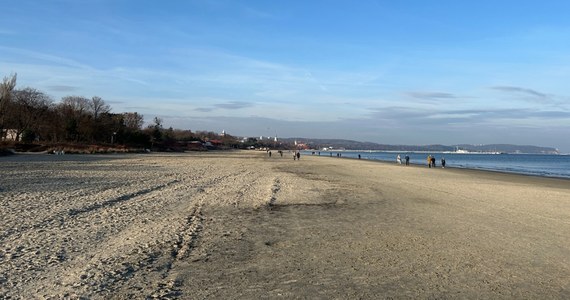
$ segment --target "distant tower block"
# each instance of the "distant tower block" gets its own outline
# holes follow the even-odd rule
[[[222,130],[221,136],[225,136],[226,134],[225,130]]]

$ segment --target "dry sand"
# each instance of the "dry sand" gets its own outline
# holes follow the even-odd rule
[[[305,156],[294,162],[291,156],[267,158],[264,152],[215,152],[211,153],[84,156],[21,155],[0,158],[0,298],[170,299],[341,298],[570,298],[570,181],[475,171],[404,166],[360,160]]]

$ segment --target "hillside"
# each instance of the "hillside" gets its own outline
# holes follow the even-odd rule
[[[455,151],[459,149],[471,152],[497,152],[513,154],[559,154],[558,150],[554,148],[529,145],[495,144],[485,145],[472,145],[468,144],[450,145],[396,145],[382,144],[370,142],[363,142],[351,140],[335,139],[294,138],[286,138],[282,141],[293,143],[295,141],[302,143],[313,149],[321,149],[326,148],[350,150],[372,150],[395,151]]]

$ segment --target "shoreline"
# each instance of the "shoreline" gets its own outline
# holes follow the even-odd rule
[[[392,166],[398,168],[412,168],[420,170],[424,169],[428,172],[438,171],[447,172],[455,172],[458,174],[469,175],[481,177],[482,176],[488,179],[494,180],[520,182],[533,184],[534,183],[546,183],[550,182],[556,186],[560,185],[565,186],[570,182],[570,178],[566,177],[544,176],[534,174],[530,174],[497,170],[460,167],[451,166],[443,168],[439,166],[434,168],[430,168],[423,164],[412,163],[408,166],[396,164],[398,163],[383,160],[373,159],[361,159],[350,157],[330,157],[321,155],[322,158],[342,159],[354,161],[369,162],[380,164],[387,166]],[[313,156],[309,155],[305,155],[305,157],[320,157],[317,155]]]
[[[77,158],[88,157],[113,157],[120,158],[121,156],[138,155],[162,155],[166,156],[171,155],[186,155],[211,153],[209,154],[238,152],[249,153],[265,153],[264,151],[246,150],[215,150],[217,151],[203,152],[188,151],[184,152],[163,152],[141,153],[116,152],[88,154],[84,153],[76,154],[54,155],[49,153],[37,152],[32,153],[24,152],[17,152],[12,155],[4,156],[0,156],[0,160],[12,158],[20,156],[33,157],[50,157],[54,156],[62,160],[77,160]],[[509,175],[513,175],[526,176],[535,178],[556,179],[564,181],[570,181],[570,177],[552,175],[552,176],[513,171],[499,170],[484,168],[474,168],[449,165],[444,168],[440,166],[435,167],[435,169],[456,170],[461,170],[477,172],[485,172]],[[404,164],[398,165],[397,163],[386,160],[348,157],[340,157],[340,159],[343,159],[359,161],[367,161],[397,166],[406,167]],[[322,155],[313,155],[305,153],[302,157],[314,157],[339,159],[339,157]],[[416,163],[412,163],[407,167],[413,167],[431,169],[424,164]],[[535,154],[538,155],[549,155],[547,154]],[[387,151],[378,151],[382,153]],[[523,154],[526,155],[534,155],[532,154]]]
[[[513,171],[480,167],[472,167],[454,166],[452,162],[451,165],[448,161],[448,164],[445,169],[457,169],[479,171],[499,173],[508,174],[518,175],[529,176],[540,178],[550,178],[566,180],[570,180],[570,175],[567,176],[563,175],[543,175],[535,173],[522,171]],[[397,165],[397,163],[388,160],[378,159],[363,158],[359,159],[355,157],[339,157],[344,159],[365,160],[384,163]],[[311,155],[310,152],[305,154],[305,156],[310,156],[332,158],[339,158],[333,155],[332,157],[325,155]],[[410,166],[424,167],[428,168],[425,163],[418,163],[410,162]],[[515,155],[533,155],[550,156],[550,154],[512,154]],[[392,153],[385,151],[379,151],[379,153]],[[441,166],[437,166],[436,169],[442,169]],[[404,152],[393,152],[396,153],[406,153]],[[555,156],[565,156],[563,155],[552,155]],[[402,166],[406,167],[405,166],[402,162]],[[419,153],[418,151],[413,153]],[[438,154],[442,154],[439,151]],[[434,152],[428,152],[431,153],[436,153]]]

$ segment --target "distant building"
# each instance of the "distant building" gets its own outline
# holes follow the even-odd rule
[[[295,139],[294,144],[296,149],[305,150],[310,149],[309,145],[305,143],[300,142],[296,140]]]
[[[223,147],[223,141],[219,140],[208,140],[210,141],[206,141],[203,145],[208,149],[218,149],[222,147]]]
[[[190,141],[192,142],[187,142],[186,145],[187,150],[196,151],[202,151],[207,149],[203,143],[199,141]]]

